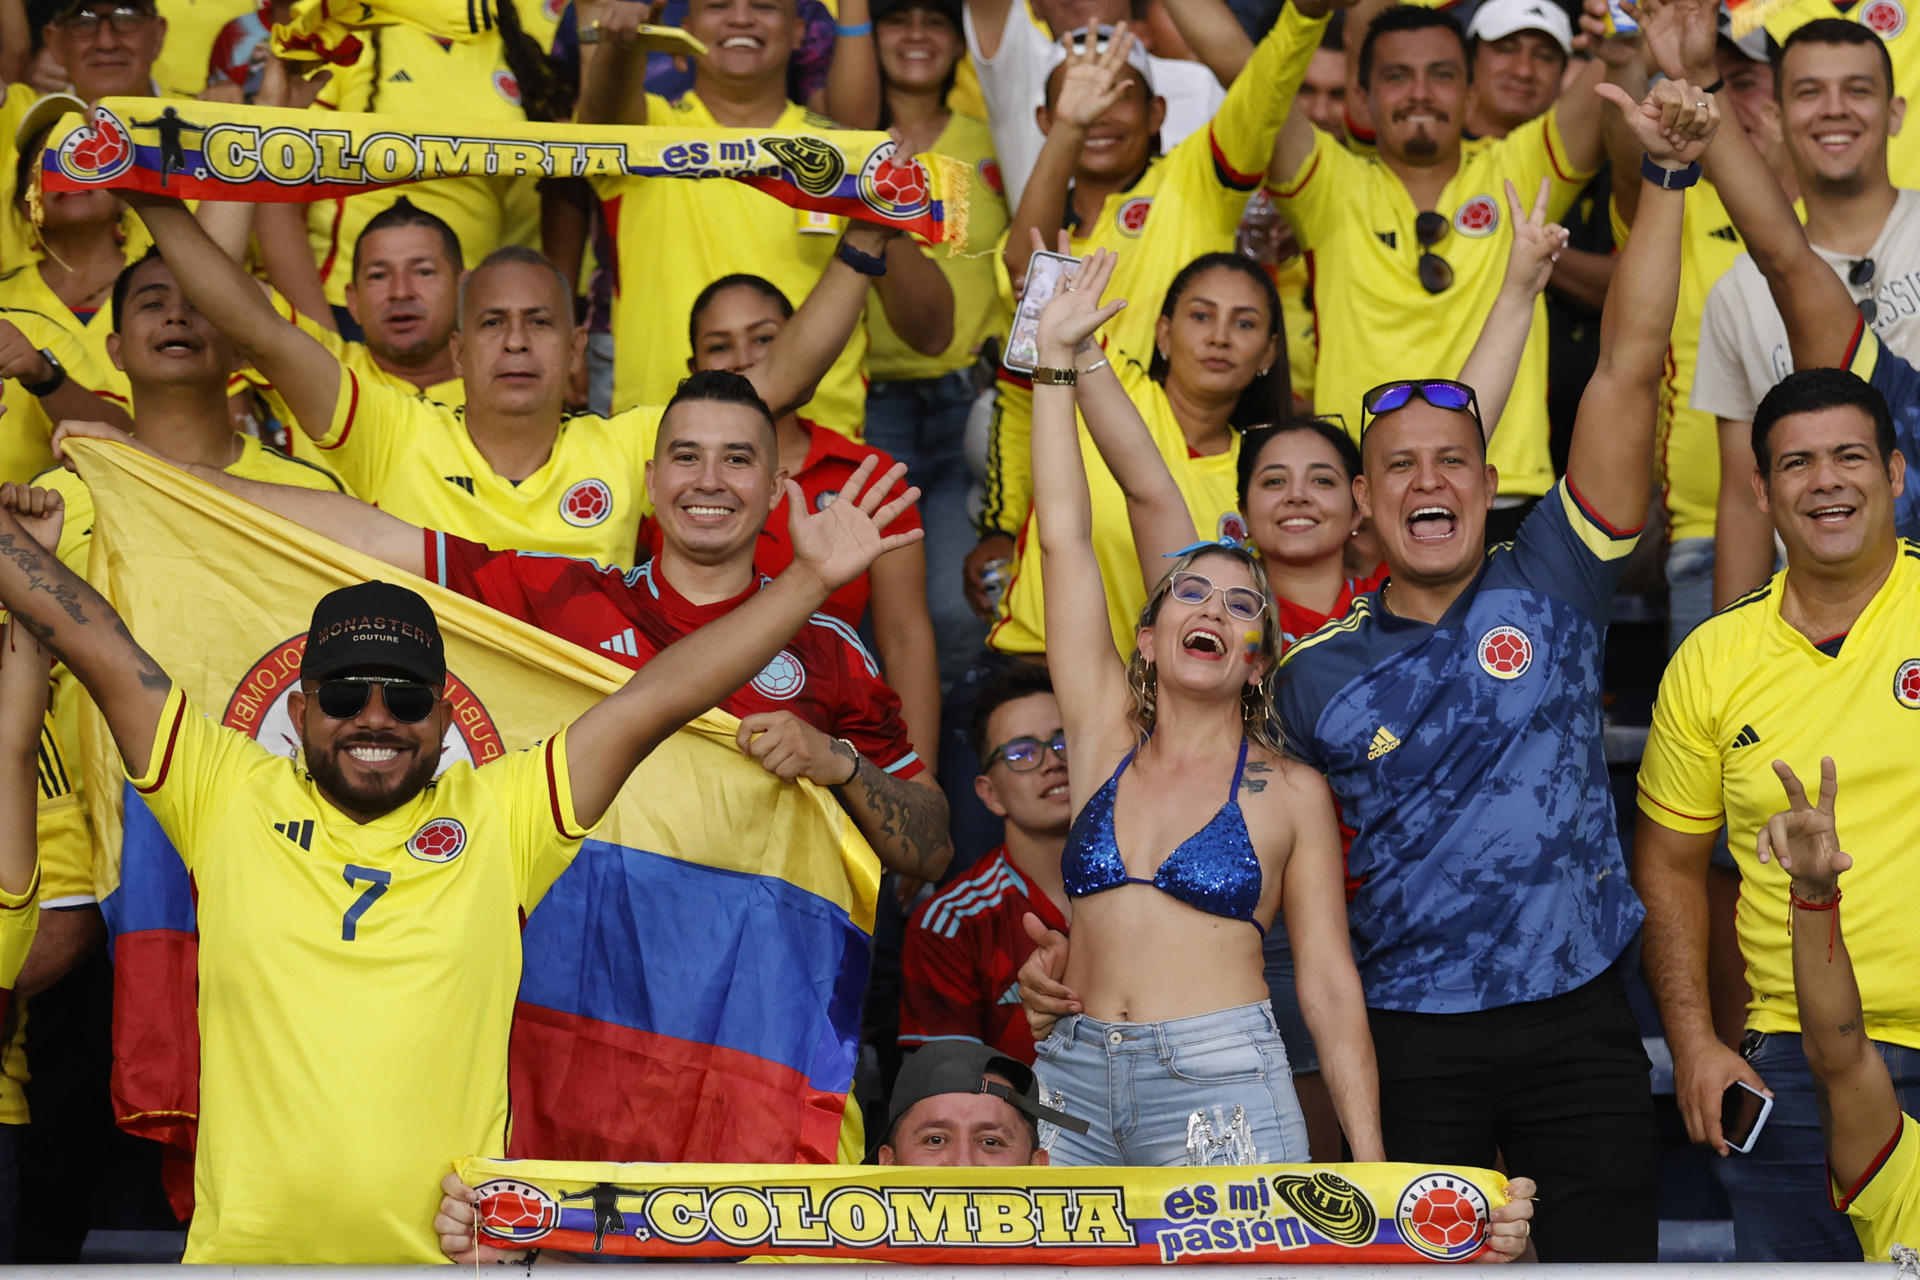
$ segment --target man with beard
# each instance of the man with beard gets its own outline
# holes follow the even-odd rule
[[[439,1257],[430,1189],[450,1160],[469,1153],[503,1155],[508,1126],[507,1043],[521,967],[520,928],[634,770],[662,740],[764,666],[833,591],[918,533],[881,537],[915,492],[882,505],[901,467],[872,484],[872,461],[852,476],[843,499],[817,514],[790,508],[793,566],[737,608],[673,647],[545,742],[478,768],[461,761],[435,777],[451,719],[443,641],[428,602],[407,589],[378,581],[341,588],[316,604],[289,713],[302,744],[303,766],[206,717],[138,644],[109,604],[36,542],[36,529],[59,508],[40,490],[0,489],[0,603],[87,686],[101,708],[134,788],[193,876],[199,937],[200,1118],[187,1261],[428,1263]],[[738,400],[698,406],[705,417],[727,416],[739,434],[772,431],[766,407],[737,376]]]
[[[1314,261],[1320,332],[1314,387],[1315,408],[1356,422],[1361,392],[1378,381],[1380,342],[1390,334],[1396,358],[1416,368],[1461,368],[1503,280],[1512,236],[1502,196],[1504,181],[1525,195],[1551,179],[1548,220],[1561,220],[1602,159],[1601,100],[1590,91],[1601,65],[1587,67],[1550,110],[1493,141],[1464,141],[1469,102],[1468,53],[1459,23],[1442,11],[1402,4],[1385,10],[1367,28],[1358,53],[1360,104],[1375,123],[1378,155],[1361,158],[1294,109],[1280,134],[1270,178],[1279,208]],[[1537,302],[1534,324],[1505,412],[1491,441],[1489,461],[1499,470],[1499,499],[1486,527],[1489,543],[1511,537],[1525,513],[1553,483],[1547,415],[1545,305]]]
[[[1644,913],[1627,882],[1601,740],[1601,657],[1614,591],[1648,509],[1656,396],[1675,307],[1683,199],[1718,117],[1710,94],[1665,80],[1637,107],[1616,86],[1603,86],[1642,145],[1638,223],[1614,276],[1604,312],[1600,364],[1584,395],[1566,475],[1527,516],[1514,542],[1483,552],[1484,527],[1498,491],[1472,389],[1440,379],[1386,382],[1363,397],[1357,503],[1377,529],[1391,578],[1343,617],[1296,643],[1284,658],[1276,706],[1301,759],[1326,773],[1353,837],[1348,872],[1359,884],[1349,912],[1379,1068],[1382,1131],[1389,1160],[1481,1165],[1500,1155],[1541,1182],[1536,1243],[1543,1261],[1652,1261],[1657,1250],[1656,1137],[1647,1063],[1620,970]],[[1378,113],[1384,133],[1404,126],[1404,106]],[[1404,73],[1417,83],[1437,68],[1419,61]]]

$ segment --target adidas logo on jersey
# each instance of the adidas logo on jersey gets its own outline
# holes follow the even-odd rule
[[[388,83],[413,83],[412,78],[408,72],[404,69],[399,69],[386,79]]]
[[[1731,224],[1713,230],[1708,234],[1712,237],[1734,243],[1740,243],[1739,234]]]
[[[1733,740],[1730,746],[1729,751],[1759,745],[1760,737],[1749,723],[1743,727]]]
[[[470,495],[475,494],[475,483],[472,477],[466,476],[447,475],[442,478],[462,489]]]
[[[1393,249],[1397,248],[1397,232],[1393,231],[1375,232],[1376,237],[1389,249]]]
[[[273,823],[274,830],[300,846],[304,850],[310,851],[314,825],[312,819]]]
[[[996,1001],[996,1005],[1020,1005],[1020,1001],[1018,980],[1016,980]]]
[[[635,633],[631,627],[614,636],[599,643],[598,647],[605,651],[626,656],[638,657]]]
[[[1401,745],[1401,741],[1384,726],[1380,726],[1376,732],[1371,742],[1367,757],[1369,761],[1378,760]]]

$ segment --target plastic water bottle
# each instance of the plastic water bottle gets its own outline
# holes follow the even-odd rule
[[[1010,580],[1009,572],[1012,562],[1010,558],[1002,557],[987,561],[982,567],[981,578],[985,596],[991,608],[997,612]]]

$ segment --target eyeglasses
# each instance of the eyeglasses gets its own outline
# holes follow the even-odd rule
[[[67,33],[84,41],[95,38],[103,21],[109,22],[117,34],[126,35],[135,32],[153,15],[148,10],[123,6],[118,6],[103,13],[88,9],[79,10],[62,19],[59,24]]]
[[[1216,586],[1207,576],[1188,570],[1174,574],[1171,584],[1171,595],[1175,600],[1188,605],[1202,605],[1216,592],[1220,593],[1225,607],[1229,614],[1243,621],[1255,621],[1265,613],[1268,602],[1261,593],[1249,587],[1237,586]]]
[[[1449,263],[1433,251],[1432,247],[1444,239],[1450,230],[1450,219],[1436,211],[1425,211],[1418,214],[1415,224],[1415,234],[1422,251],[1417,266],[1418,277],[1421,284],[1430,294],[1441,294],[1454,284],[1454,273]]]
[[[1467,384],[1445,379],[1397,381],[1381,384],[1367,391],[1362,398],[1362,435],[1377,416],[1400,409],[1416,397],[1439,409],[1468,412],[1478,424],[1481,419],[1475,391]]]
[[[1861,300],[1857,306],[1866,324],[1873,325],[1877,316],[1877,303],[1871,295],[1871,289],[1876,270],[1876,262],[1870,257],[1854,261],[1850,268],[1847,277],[1849,284],[1856,288],[1869,290],[1869,296]]]
[[[380,686],[387,712],[396,721],[409,724],[423,722],[432,712],[439,699],[439,692],[432,687],[417,681],[393,677],[375,676],[349,676],[326,679],[320,682],[316,691],[316,699],[323,714],[332,719],[341,720],[351,719],[366,709],[374,686]]]
[[[1004,762],[1013,772],[1029,772],[1039,768],[1045,763],[1045,753],[1050,750],[1064,763],[1067,759],[1067,742],[1065,733],[1063,729],[1055,731],[1050,740],[1046,741],[1030,736],[1016,738],[989,752],[987,763],[989,767],[995,762]]]

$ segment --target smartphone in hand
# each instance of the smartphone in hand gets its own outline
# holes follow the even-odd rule
[[[1732,1150],[1744,1154],[1751,1151],[1771,1111],[1773,1100],[1763,1093],[1740,1081],[1735,1081],[1724,1091],[1721,1102],[1721,1126],[1723,1138]]]
[[[1029,375],[1038,363],[1037,335],[1040,312],[1078,268],[1081,259],[1045,250],[1035,250],[1030,258],[1026,273],[1024,290],[1012,325],[1003,359],[1003,367],[1011,372]]]

